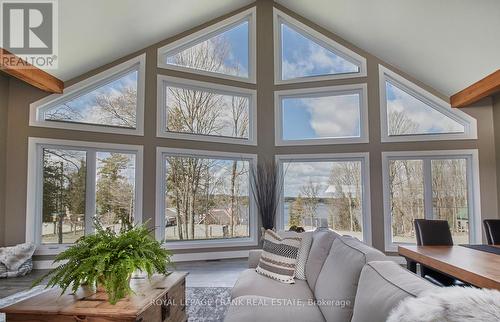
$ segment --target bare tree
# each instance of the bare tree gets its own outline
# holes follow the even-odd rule
[[[233,96],[231,103],[232,118],[233,124],[233,137],[244,137],[248,132],[249,119],[248,110],[248,99],[241,97]],[[238,197],[237,196],[236,185],[238,177],[243,174],[248,172],[244,170],[244,169],[238,173],[237,168],[237,162],[235,159],[232,163],[231,182],[231,200],[230,204],[231,218],[230,233],[232,237],[234,234],[235,216],[237,215],[237,201]]]
[[[388,118],[389,135],[394,135],[415,134],[419,127],[419,124],[410,119],[405,112],[391,111]]]
[[[319,190],[320,186],[312,181],[310,177],[309,180],[306,184],[301,187],[301,193],[303,197],[304,208],[306,213],[310,218],[311,225],[314,225],[314,220],[317,214],[317,209],[319,205]]]
[[[66,102],[51,109],[45,112],[45,118],[54,121],[66,121],[86,123],[95,123],[123,127],[136,128],[137,89],[133,86],[123,85],[114,89],[114,91],[108,91],[103,93],[99,93],[89,99],[89,103],[76,99],[72,101]]]
[[[335,187],[335,192],[336,206],[338,209],[338,216],[335,218],[338,222],[333,224],[340,229],[346,229],[350,231],[361,231],[361,170],[359,162],[351,161],[353,162],[339,162],[333,167],[330,176],[330,184]]]
[[[201,90],[177,87],[169,87],[167,95],[167,107],[168,111],[167,126],[168,131],[190,133],[204,135],[221,135],[227,131],[228,126],[232,128],[232,137],[245,137],[248,133],[248,98],[233,96],[229,102],[224,95]],[[209,205],[208,199],[209,179],[205,176],[211,175],[207,169],[207,159],[187,158],[176,157],[176,161],[169,161],[170,188],[175,192],[172,197],[177,209],[177,223],[179,230],[179,238],[194,238],[196,212],[201,211],[199,204]],[[187,49],[171,57],[169,63],[216,72],[231,72],[226,65],[227,58],[230,53],[229,43],[222,37],[214,37],[214,38]],[[238,169],[236,159],[232,164],[231,170],[230,189],[231,236],[234,236],[234,228],[238,212],[238,184],[239,178],[246,170]],[[225,117],[230,110],[230,121]],[[203,190],[204,199],[199,196]],[[206,206],[204,210],[208,214]],[[181,232],[184,225],[184,233]]]

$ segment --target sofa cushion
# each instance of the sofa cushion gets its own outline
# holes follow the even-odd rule
[[[260,321],[273,322],[321,322],[325,321],[318,307],[310,302],[306,301],[280,301],[272,298],[257,296],[242,296],[232,301],[224,320],[226,322]]]
[[[408,297],[415,297],[425,291],[437,289],[437,287],[420,277],[403,268],[395,262],[389,261],[374,261],[365,265],[361,273],[355,301],[352,322],[363,322],[367,321],[380,322],[386,321],[392,309],[396,307],[400,301]]]
[[[306,280],[305,269],[306,263],[308,258],[312,243],[313,239],[313,231],[309,231],[301,233],[299,233],[292,231],[279,231],[278,234],[282,237],[301,237],[301,242],[297,257],[296,268],[295,273],[295,277],[302,280]]]
[[[0,278],[16,277],[23,276],[27,274],[31,271],[33,267],[32,260],[32,256],[35,250],[36,246],[30,243],[25,243],[10,247],[0,247]]]
[[[335,239],[321,271],[317,279],[314,293],[324,317],[328,321],[351,321],[354,302],[359,279],[362,269],[366,263],[376,260],[385,260],[385,255],[381,252],[364,244],[355,238],[347,236],[343,236]]]
[[[281,237],[275,232],[271,230],[266,230],[264,238],[263,250],[256,271],[261,274],[279,281],[283,283],[294,283],[294,278],[298,252],[301,242],[301,238],[298,234],[292,237]]]
[[[241,273],[235,285],[231,291],[231,298],[233,299],[242,296],[250,295],[261,296],[280,299],[313,299],[313,293],[309,288],[307,282],[302,280],[296,280],[296,284],[285,284],[259,274],[254,269],[247,269]]]
[[[310,288],[314,290],[316,283],[317,278],[328,255],[332,245],[334,239],[341,236],[331,230],[325,230],[323,231],[318,231],[313,233],[313,239],[312,244],[306,264],[305,269],[305,276]]]

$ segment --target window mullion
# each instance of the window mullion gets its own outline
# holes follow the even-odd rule
[[[424,183],[424,213],[425,219],[433,219],[434,217],[433,213],[432,194],[432,176],[431,163],[431,159],[427,158],[423,160]]]
[[[40,175],[38,175],[36,181],[36,190],[39,197],[36,202],[35,209],[37,216],[35,227],[35,236],[34,240],[37,246],[42,244],[43,208],[43,202],[44,180],[44,167],[43,150],[43,146],[37,144],[36,151],[36,173]]]
[[[87,168],[86,179],[86,188],[85,219],[85,235],[90,234],[94,232],[93,222],[93,218],[96,213],[96,153],[95,149],[88,149],[87,152],[87,160],[86,164]]]
[[[466,174],[467,196],[468,215],[469,221],[469,242],[472,243],[479,244],[483,241],[481,240],[482,236],[479,234],[478,236],[477,230],[478,224],[480,228],[481,223],[477,221],[477,217],[475,213],[474,215],[475,207],[474,203],[477,202],[474,198],[474,184],[472,162],[472,157],[468,156],[465,158],[466,162]]]

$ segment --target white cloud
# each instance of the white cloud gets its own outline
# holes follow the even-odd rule
[[[360,100],[358,94],[349,94],[351,95],[334,96],[311,98],[306,98],[302,99],[302,103],[306,106],[311,116],[310,124],[316,133],[318,137],[354,137],[360,135],[360,110],[359,106]]]
[[[397,112],[404,113],[409,119],[418,124],[418,129],[413,134],[438,133],[464,132],[464,126],[436,110],[410,95],[397,88],[392,85],[388,85],[394,96],[394,98],[387,101],[388,115],[392,112]]]
[[[319,45],[310,41],[309,45],[307,50],[294,50],[292,54],[287,53],[286,56],[292,56],[291,62],[285,58],[283,59],[282,66],[284,79],[291,79],[301,77],[319,75],[325,75],[343,73],[356,72],[359,68],[352,63],[341,57],[336,55],[327,49],[322,47]],[[294,49],[285,48],[282,50],[292,50]]]

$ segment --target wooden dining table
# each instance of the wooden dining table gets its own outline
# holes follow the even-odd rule
[[[407,260],[407,268],[415,273],[417,263],[477,287],[495,289],[500,290],[500,255],[493,253],[457,245],[453,246],[426,246],[406,245],[397,247],[399,254]]]

